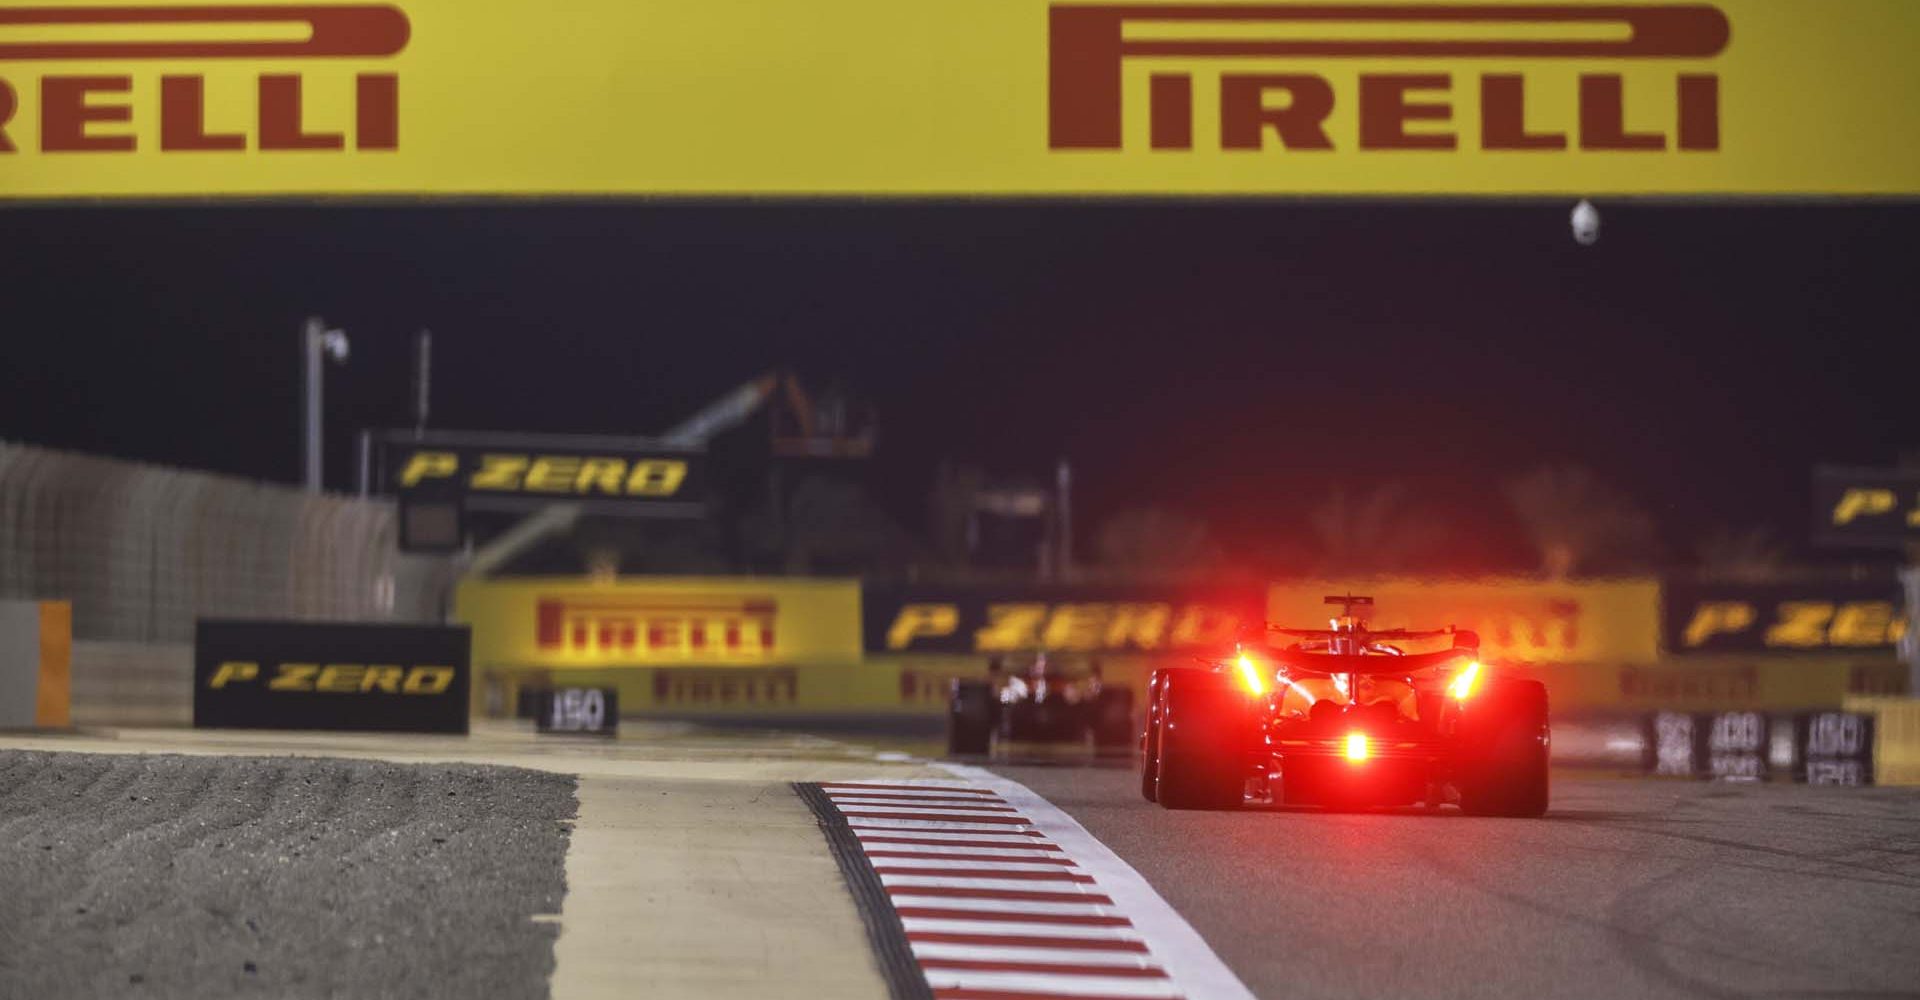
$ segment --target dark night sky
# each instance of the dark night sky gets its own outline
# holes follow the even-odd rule
[[[1604,201],[1605,237],[1596,248],[1575,247],[1560,201],[1519,204],[565,204],[544,206],[9,208],[0,213],[0,288],[8,373],[0,390],[0,438],[290,481],[297,475],[297,327],[311,311],[350,331],[352,363],[329,373],[330,478],[347,485],[353,428],[406,424],[410,336],[423,325],[436,330],[435,425],[446,427],[620,433],[656,433],[746,377],[780,366],[845,380],[880,406],[884,439],[875,486],[916,529],[931,466],[942,455],[1037,472],[1058,454],[1077,462],[1086,521],[1134,504],[1167,504],[1207,518],[1230,546],[1289,558],[1305,514],[1333,488],[1405,480],[1466,543],[1487,536],[1487,566],[1519,559],[1497,513],[1500,479],[1544,461],[1577,460],[1629,491],[1657,516],[1676,551],[1712,525],[1770,525],[1794,543],[1805,538],[1808,466],[1819,460],[1883,465],[1917,441],[1911,233],[1920,228],[1920,205],[1676,206]]]

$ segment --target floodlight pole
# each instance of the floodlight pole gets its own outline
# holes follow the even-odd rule
[[[346,335],[340,330],[328,330],[322,319],[309,316],[304,325],[302,343],[303,387],[303,485],[308,492],[317,493],[323,489],[322,455],[322,369],[326,354],[331,354],[337,362],[344,363],[347,353]]]
[[[1057,465],[1056,474],[1058,521],[1057,526],[1059,534],[1057,545],[1056,578],[1067,579],[1072,573],[1071,467],[1066,459],[1060,459]]]
[[[424,436],[429,414],[431,354],[432,335],[430,330],[422,329],[416,337],[415,376],[414,382],[415,396],[415,439]]]

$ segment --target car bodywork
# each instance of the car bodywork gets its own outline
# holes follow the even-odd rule
[[[1143,796],[1170,808],[1235,808],[1250,800],[1349,808],[1457,804],[1475,814],[1530,816],[1544,814],[1548,798],[1547,756],[1550,738],[1545,686],[1482,662],[1475,633],[1450,628],[1421,631],[1368,629],[1365,619],[1372,600],[1350,595],[1326,599],[1343,608],[1327,629],[1270,628],[1201,668],[1156,670],[1148,688],[1146,724],[1140,738]]]

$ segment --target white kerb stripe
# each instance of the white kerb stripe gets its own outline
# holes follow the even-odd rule
[[[863,849],[870,854],[874,852],[885,852],[907,854],[941,854],[964,855],[969,858],[1018,860],[1024,858],[1050,858],[1060,860],[1069,860],[1056,849],[1047,849],[1010,844],[1004,846],[986,847],[947,843],[910,843],[862,843]]]
[[[884,812],[888,814],[919,814],[923,816],[951,816],[956,820],[965,820],[971,816],[1014,816],[1014,810],[1005,806],[996,806],[990,810],[986,808],[955,808],[917,802],[875,802],[869,806],[837,801],[842,812]]]
[[[1160,963],[1149,955],[1130,952],[1071,949],[1022,948],[1016,951],[996,946],[917,943],[911,948],[916,958],[939,958],[959,960],[1094,965],[1127,969],[1161,968]]]
[[[856,793],[862,790],[904,794],[943,794],[965,795],[983,798],[997,794],[992,789],[984,788],[965,782],[939,782],[915,780],[894,782],[839,782],[821,785],[822,789],[830,794]],[[908,788],[896,787],[902,785],[912,786]]]
[[[1118,978],[1018,972],[990,972],[942,969],[922,969],[929,985],[936,989],[964,989],[1085,996],[1139,998],[1150,1000],[1183,996],[1178,986],[1168,979],[1150,978]]]
[[[982,812],[1011,811],[1011,807],[997,800],[966,800],[948,797],[918,800],[884,799],[834,796],[829,800],[841,808],[859,807],[932,808]]]
[[[1014,833],[998,831],[953,831],[898,829],[855,829],[855,836],[864,844],[880,845],[873,838],[908,839],[921,843],[936,844],[952,841],[990,841],[1011,846],[1049,845],[1046,849],[1054,850],[1058,848],[1045,838],[1024,833]]]
[[[1085,916],[1125,916],[1115,909],[1103,904],[1088,902],[1064,902],[974,898],[913,895],[909,892],[890,896],[895,908],[919,907],[955,910],[977,910],[1002,913]]]
[[[968,824],[960,821],[910,819],[891,816],[865,817],[847,816],[849,826],[857,830],[925,830],[982,832],[1004,831],[1030,828],[1026,824]]]
[[[1067,880],[1010,880],[986,878],[957,878],[911,874],[882,874],[880,878],[885,887],[914,888],[928,887],[1018,891],[1075,892],[1102,893],[1102,889],[1093,885]]]
[[[1001,934],[1082,938],[1108,940],[1138,940],[1140,936],[1137,930],[1129,926],[1089,925],[993,920],[971,920],[951,918],[902,917],[902,924],[907,931],[977,934]]]
[[[944,871],[1051,871],[1065,875],[1074,868],[1068,864],[1045,864],[1041,862],[1021,862],[1020,858],[980,858],[958,862],[944,858],[867,858],[877,866],[894,866],[898,868],[937,869]]]

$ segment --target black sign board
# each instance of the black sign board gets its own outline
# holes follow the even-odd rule
[[[1665,650],[1677,654],[1734,653],[1852,652],[1892,654],[1903,627],[1904,597],[1900,583],[1889,573],[1877,579],[1775,584],[1703,583],[1669,579],[1662,584],[1662,627]]]
[[[1770,719],[1765,713],[1747,711],[1715,713],[1662,712],[1648,717],[1646,737],[1646,768],[1655,775],[1751,781],[1766,779],[1770,773],[1772,737]]]
[[[1823,466],[1815,469],[1813,484],[1813,538],[1823,544],[1897,548],[1920,541],[1920,469],[1858,469]]]
[[[469,720],[470,632],[466,627],[344,623],[201,620],[196,629],[194,684],[194,725],[199,728],[308,729],[467,733]]]
[[[1796,778],[1811,784],[1868,785],[1873,783],[1874,716],[1840,712],[1817,712],[1795,717]]]
[[[538,692],[534,714],[537,732],[616,736],[619,718],[616,688],[601,688],[561,687]]]
[[[1243,626],[1259,627],[1264,621],[1264,587],[1193,589],[1131,585],[898,586],[870,585],[863,590],[862,609],[865,649],[880,653],[936,652],[985,654],[1029,650],[1096,652],[1153,652],[1188,649],[1216,649],[1237,639]]]
[[[468,505],[512,510],[560,501],[581,501],[600,507],[686,506],[696,516],[705,497],[707,470],[703,453],[635,440],[441,433],[416,439],[386,440],[382,443],[381,480],[385,491],[409,499],[459,499]]]
[[[1706,777],[1725,780],[1765,780],[1770,769],[1771,731],[1769,716],[1760,712],[1745,711],[1712,714],[1697,720],[1696,729],[1705,737],[1704,758]]]

